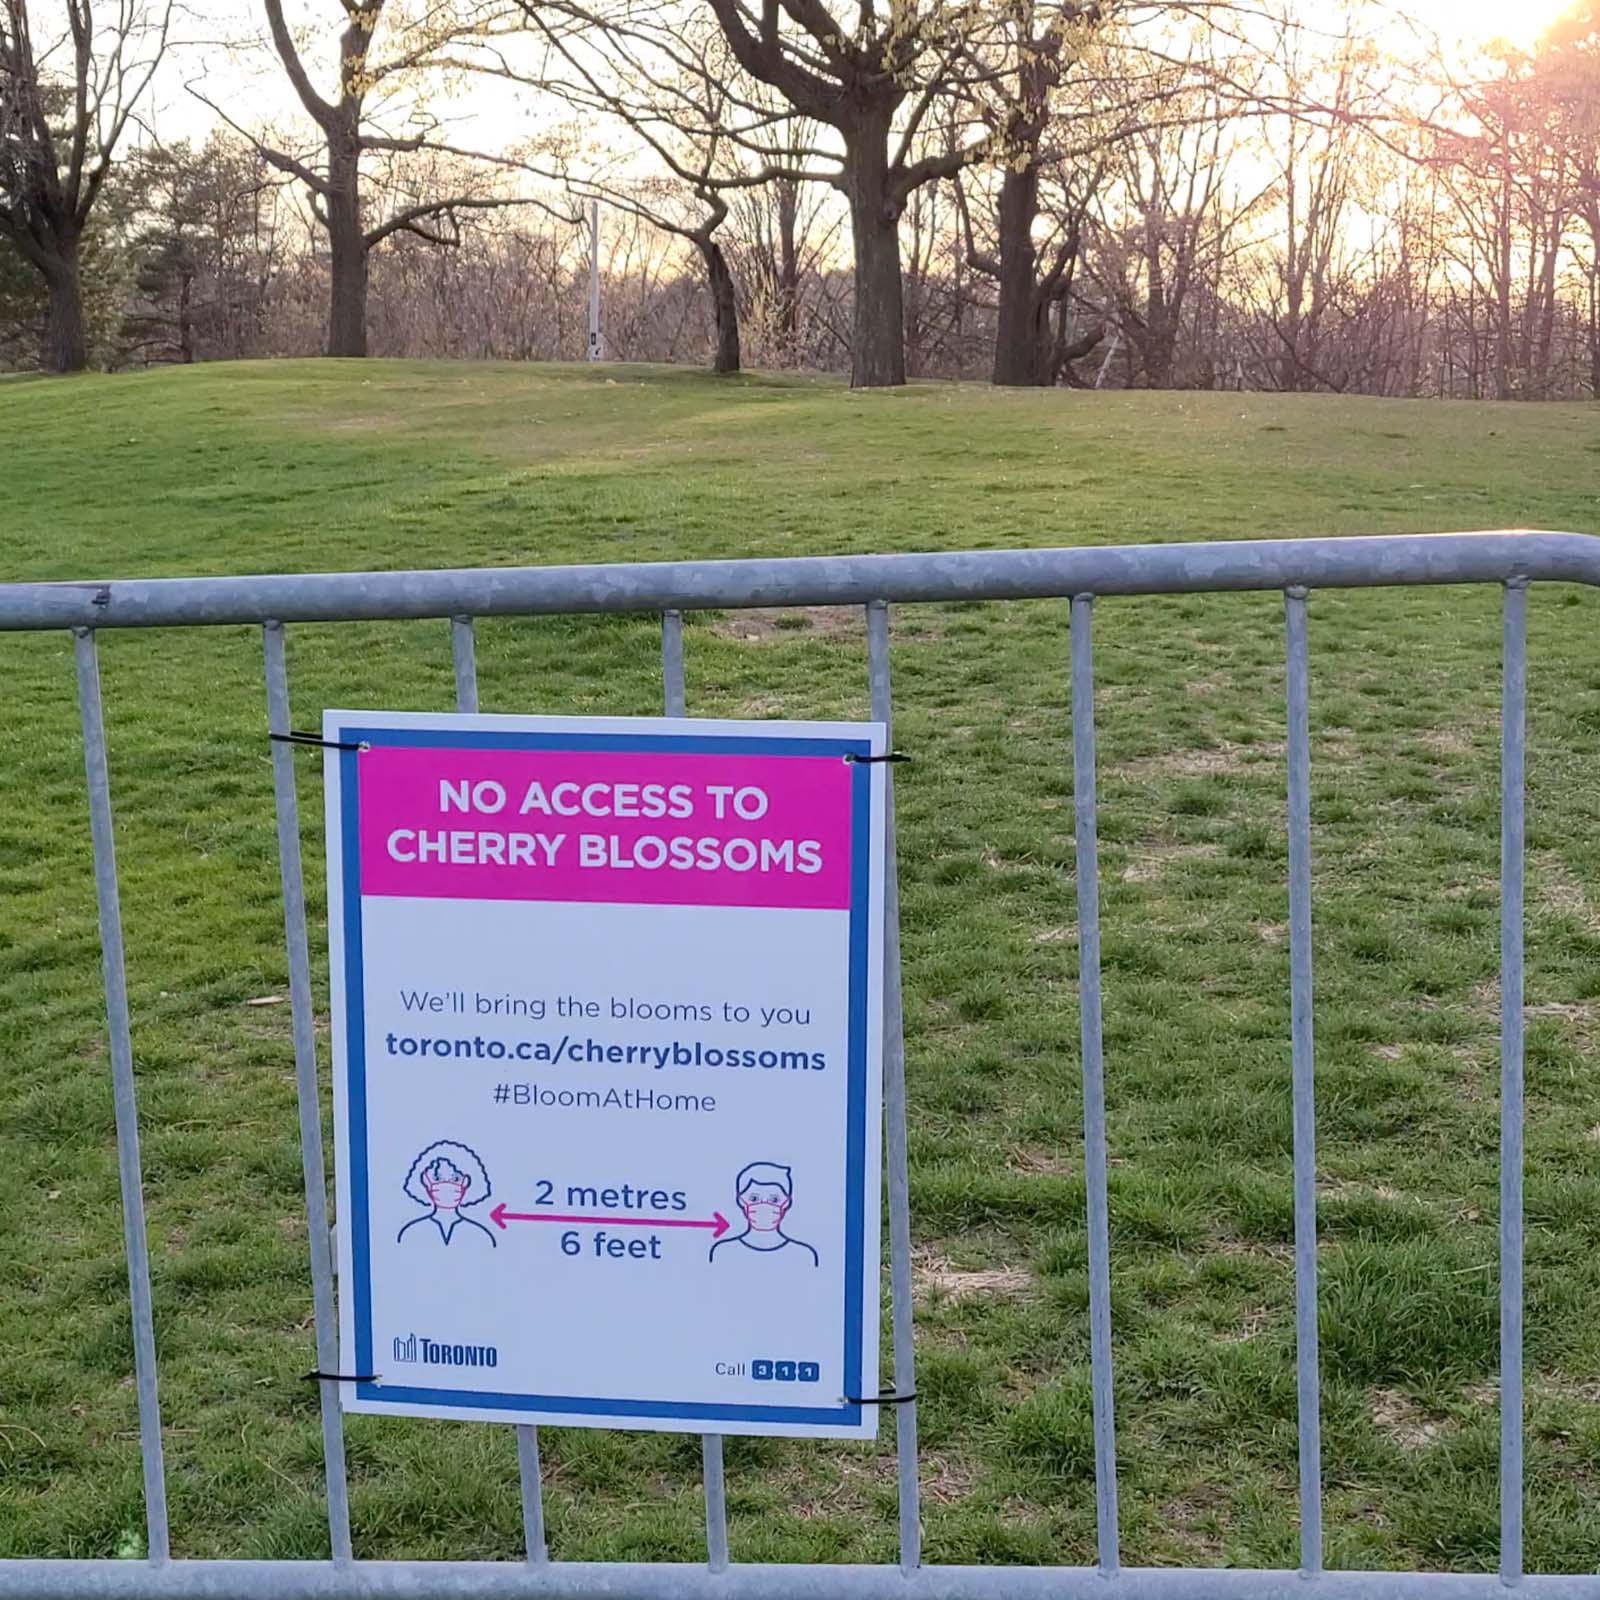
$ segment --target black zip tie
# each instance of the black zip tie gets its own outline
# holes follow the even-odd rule
[[[878,755],[862,755],[848,752],[843,759],[848,763],[870,764],[889,763],[905,763],[912,759],[908,753],[896,751]]]
[[[328,1373],[313,1370],[302,1375],[302,1381],[330,1381],[364,1383],[377,1382],[381,1380],[381,1374],[351,1374]]]
[[[901,1405],[913,1402],[917,1399],[917,1394],[914,1390],[906,1394],[900,1395],[887,1393],[874,1397],[843,1396],[844,1403],[856,1405]]]
[[[356,742],[343,742],[326,740],[315,734],[302,731],[291,731],[286,733],[269,733],[268,737],[270,741],[300,746],[348,751],[366,752],[371,747],[366,741]]]

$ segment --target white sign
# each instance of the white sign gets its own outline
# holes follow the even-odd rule
[[[866,1437],[876,1433],[878,1377],[883,809],[882,725],[335,712],[326,713],[327,787],[342,1392],[347,1410],[483,1420],[756,1434]]]

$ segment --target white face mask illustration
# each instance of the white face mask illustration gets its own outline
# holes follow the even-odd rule
[[[425,1175],[422,1186],[435,1207],[441,1210],[455,1210],[461,1206],[470,1183],[470,1178],[464,1174],[454,1173],[435,1177]]]
[[[791,1202],[780,1190],[755,1187],[747,1190],[738,1203],[752,1231],[771,1232],[779,1229]]]

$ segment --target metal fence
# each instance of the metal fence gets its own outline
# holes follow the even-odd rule
[[[74,636],[100,920],[147,1516],[148,1560],[0,1560],[0,1598],[22,1600],[91,1595],[143,1597],[402,1597],[603,1596],[610,1600],[767,1600],[1006,1597],[1059,1600],[1260,1600],[1325,1595],[1340,1600],[1476,1600],[1515,1587],[1543,1600],[1600,1600],[1600,1577],[1523,1575],[1523,858],[1527,585],[1534,580],[1600,584],[1600,536],[1535,531],[851,557],[0,586],[0,631],[70,630]],[[688,609],[857,604],[866,608],[871,715],[890,722],[889,605],[1021,598],[1069,599],[1083,1089],[1098,1560],[1096,1567],[934,1567],[921,1562],[916,1403],[898,1406],[899,1565],[775,1565],[729,1561],[721,1438],[704,1438],[706,1563],[559,1563],[546,1552],[536,1428],[516,1428],[527,1552],[524,1563],[354,1561],[337,1384],[320,1384],[331,1555],[325,1562],[171,1560],[132,1053],[96,638],[99,629],[250,623],[263,627],[268,731],[290,731],[286,623],[448,617],[459,711],[477,710],[473,618],[561,613],[660,612],[665,711],[685,712],[682,613]],[[1310,589],[1492,582],[1503,587],[1500,1338],[1501,1552],[1498,1575],[1326,1571],[1323,1562],[1317,1327],[1307,604]],[[1122,1567],[1118,1529],[1100,958],[1092,619],[1096,597],[1277,589],[1285,595],[1294,1201],[1301,1561],[1297,1572]],[[275,742],[273,761],[319,1370],[338,1371],[310,966],[292,748]],[[905,1080],[891,791],[886,899],[885,1080],[894,1383],[898,1394],[915,1393]]]

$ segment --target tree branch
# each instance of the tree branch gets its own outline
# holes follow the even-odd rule
[[[337,118],[336,108],[320,96],[311,84],[284,18],[281,0],[263,0],[274,45],[294,88],[304,107],[325,130],[330,129]]]
[[[413,225],[428,217],[468,210],[506,209],[536,203],[523,197],[483,197],[458,196],[416,204],[397,213],[364,235],[364,246],[369,250],[386,238],[399,231],[419,232]]]

